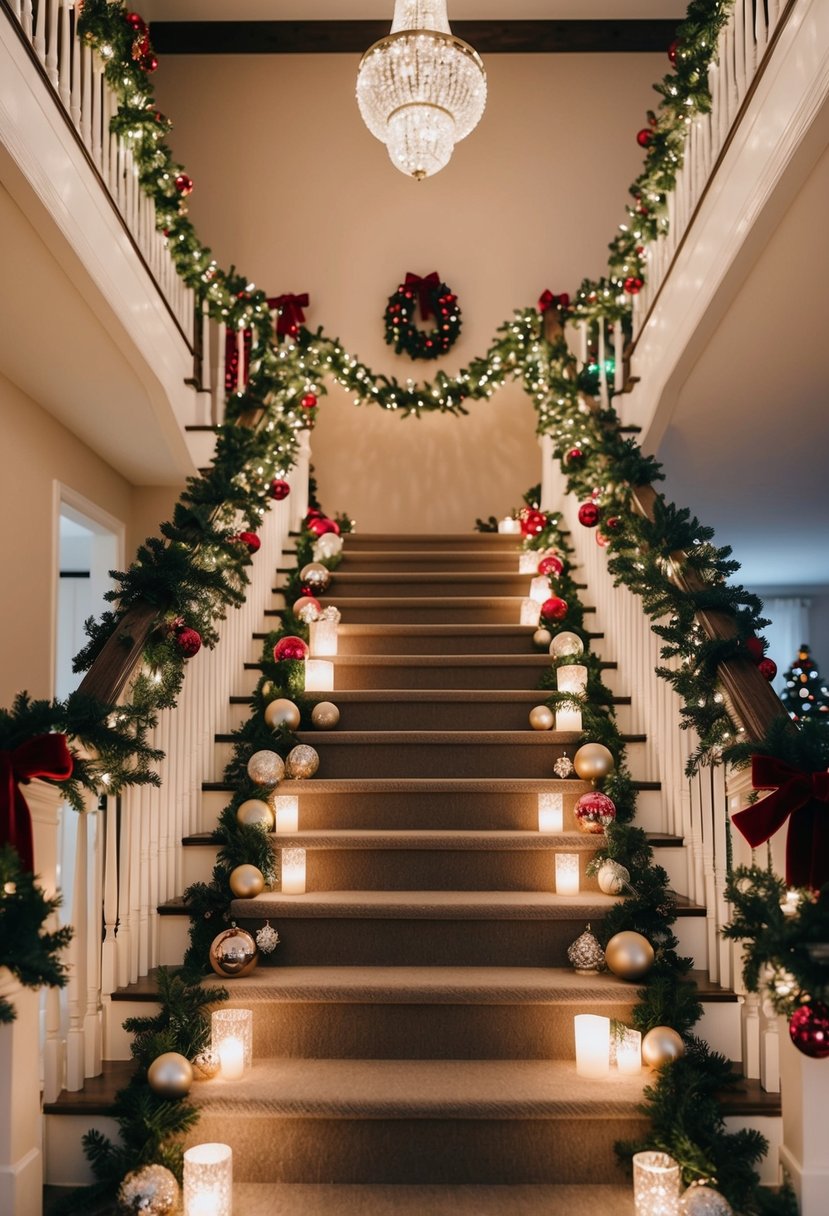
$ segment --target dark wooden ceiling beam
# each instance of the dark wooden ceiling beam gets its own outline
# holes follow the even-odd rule
[[[389,21],[354,20],[347,21],[161,21],[151,23],[151,35],[154,47],[162,54],[258,54],[337,53],[360,54],[389,32]],[[664,52],[675,36],[679,15],[675,20],[463,21],[453,22],[453,31],[483,55],[497,53],[605,53]]]

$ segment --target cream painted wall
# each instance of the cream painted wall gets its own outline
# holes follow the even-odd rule
[[[405,273],[438,271],[460,298],[465,328],[452,353],[437,364],[451,373],[485,350],[499,324],[516,308],[534,304],[543,288],[574,292],[583,277],[600,275],[606,264],[606,247],[623,215],[626,191],[642,160],[634,137],[655,97],[649,87],[666,69],[664,57],[651,55],[489,56],[489,105],[479,128],[458,147],[446,171],[418,185],[393,169],[383,146],[364,129],[354,100],[355,56],[167,57],[157,74],[158,104],[175,122],[171,145],[195,181],[189,212],[222,265],[233,263],[270,294],[309,291],[308,326],[322,326],[377,371],[403,379],[433,374],[436,366],[396,356],[381,340],[385,302]],[[322,500],[328,510],[347,509],[364,530],[470,529],[477,515],[499,514],[518,504],[525,488],[541,479],[533,411],[521,390],[513,386],[489,402],[470,404],[470,418],[401,419],[372,408],[357,410],[337,388],[323,401],[313,447]]]
[[[2,539],[3,591],[0,600],[0,705],[9,705],[17,692],[26,688],[33,697],[49,697],[53,694],[55,574],[57,567],[57,526],[52,488],[55,478],[118,519],[126,521],[131,513],[131,489],[128,483],[51,416],[0,375],[0,432],[3,436],[3,473],[0,479],[0,516],[5,520]]]

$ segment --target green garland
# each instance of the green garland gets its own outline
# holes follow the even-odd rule
[[[74,935],[70,926],[47,930],[46,923],[60,905],[60,897],[47,898],[37,883],[33,874],[22,867],[16,850],[7,844],[0,851],[0,968],[8,968],[23,986],[33,989],[43,986],[64,987],[68,979],[68,968],[60,956]],[[0,1025],[14,1022],[17,1011],[7,998],[0,996]]]

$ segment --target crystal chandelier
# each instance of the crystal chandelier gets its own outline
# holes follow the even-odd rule
[[[418,180],[437,173],[449,162],[455,143],[468,135],[480,121],[486,101],[486,74],[480,57],[472,47],[452,34],[448,21],[446,0],[396,0],[391,33],[368,49],[362,58],[358,72],[356,94],[361,115],[371,133],[386,144],[394,166]]]

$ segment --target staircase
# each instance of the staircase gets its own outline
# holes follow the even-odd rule
[[[554,759],[578,746],[576,734],[531,731],[527,714],[544,696],[534,689],[550,658],[533,650],[532,628],[515,625],[528,576],[517,576],[516,538],[494,535],[390,536],[350,535],[326,601],[342,610],[334,692],[311,695],[338,704],[342,717],[337,731],[301,734],[320,754],[319,775],[290,789],[299,795],[299,833],[274,837],[274,847],[307,849],[306,894],[270,893],[232,905],[236,921],[254,931],[268,918],[278,929],[282,944],[251,976],[229,982],[230,1005],[254,1010],[254,1065],[242,1080],[196,1084],[190,1094],[202,1113],[191,1142],[221,1140],[232,1145],[237,1211],[320,1216],[358,1213],[577,1213],[633,1213],[631,1189],[616,1162],[613,1143],[646,1130],[636,1108],[648,1076],[588,1080],[575,1075],[573,1014],[594,1012],[629,1022],[637,988],[606,974],[578,975],[567,964],[566,949],[589,922],[598,923],[612,903],[584,873],[596,839],[576,831],[571,808],[588,783],[553,776]],[[701,1030],[734,1057],[740,1052],[736,997],[708,983],[701,992],[707,1013]],[[161,963],[178,964],[186,946],[187,915],[180,900],[161,907]],[[677,928],[683,952],[704,957],[704,909],[683,903]],[[186,840],[184,884],[209,876],[215,850],[204,835]],[[555,894],[554,855],[557,849],[580,854],[581,894]],[[564,832],[538,833],[538,793],[564,794]],[[112,1027],[154,999],[147,983],[113,995]],[[654,838],[659,860],[681,885],[684,853],[678,838]],[[203,828],[209,831],[230,790],[217,782],[205,785]],[[655,819],[659,787],[640,780],[642,820]],[[645,736],[628,736],[630,765],[638,778]],[[230,756],[231,734],[217,735],[215,770],[220,773]],[[231,726],[248,717],[248,696],[232,697]],[[112,1029],[113,1054],[128,1055],[126,1038]],[[247,663],[246,688],[254,684],[256,663]],[[622,727],[628,698],[617,697]]]

